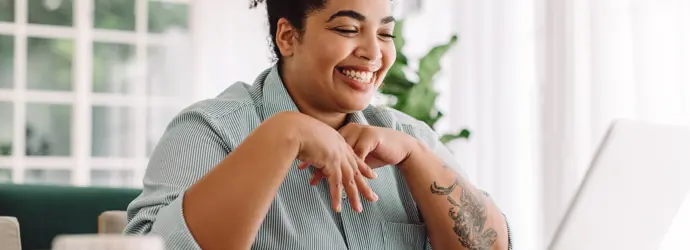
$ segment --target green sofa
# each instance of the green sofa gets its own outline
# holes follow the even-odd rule
[[[51,248],[51,244],[54,237],[61,234],[94,234],[98,232],[98,219],[100,214],[107,211],[120,211],[125,210],[130,202],[140,194],[141,190],[135,189],[104,188],[31,185],[22,185],[0,184],[0,216],[16,217],[19,222],[22,250],[46,250]]]

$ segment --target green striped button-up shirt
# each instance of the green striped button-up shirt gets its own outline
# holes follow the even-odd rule
[[[261,73],[253,85],[236,82],[215,98],[199,102],[185,109],[172,120],[152,155],[145,175],[143,193],[128,206],[129,221],[124,234],[135,235],[153,234],[163,237],[167,250],[200,249],[190,232],[183,216],[182,202],[185,190],[207,173],[229,154],[262,122],[277,113],[284,111],[299,111],[282,83],[276,65]],[[316,186],[309,185],[311,171],[297,170],[298,161],[294,161],[259,230],[252,248],[257,250],[272,249],[335,249],[416,250],[431,249],[422,218],[405,181],[396,167],[389,166],[376,169],[377,179],[367,181],[381,199],[373,203],[362,199],[364,211],[356,214],[344,195],[342,213],[332,211],[327,181],[323,181]],[[351,122],[391,128],[402,131],[423,141],[451,166],[456,166],[453,156],[440,142],[436,134],[425,124],[395,110],[370,105],[365,110],[351,114],[348,118]],[[238,190],[218,190],[218,192],[232,192]],[[266,157],[270,157],[271,152],[266,152]]]

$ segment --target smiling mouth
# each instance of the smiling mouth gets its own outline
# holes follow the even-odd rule
[[[364,84],[370,84],[374,82],[373,80],[377,78],[376,77],[377,72],[365,71],[343,67],[336,67],[336,68],[341,74],[358,82]]]

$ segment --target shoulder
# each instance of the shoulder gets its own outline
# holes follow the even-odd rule
[[[258,109],[261,104],[252,97],[251,90],[251,85],[242,82],[238,82],[233,84],[220,94],[214,98],[199,101],[192,104],[181,110],[172,120],[168,125],[167,130],[208,130],[215,134],[232,147],[238,143],[252,131],[261,121]]]
[[[236,113],[240,112],[244,109],[252,109],[257,105],[253,100],[250,93],[250,85],[242,82],[238,82],[233,84],[216,97],[199,101],[192,104],[183,109],[180,113],[192,113],[199,114],[211,119],[222,119],[223,117],[235,115]]]

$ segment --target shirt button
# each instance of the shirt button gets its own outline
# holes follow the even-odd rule
[[[347,194],[343,189],[342,194],[343,195],[341,195],[343,200],[347,199],[348,198]]]

